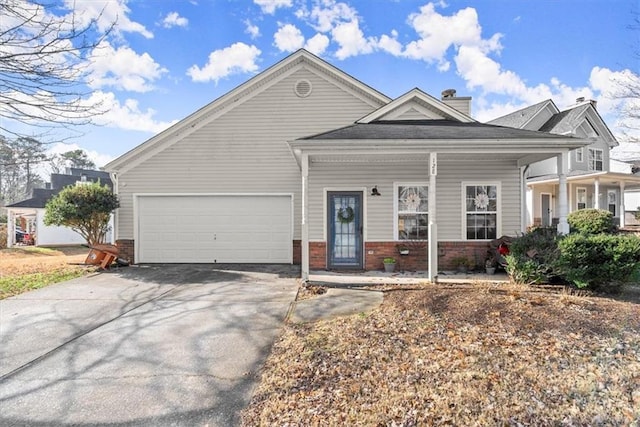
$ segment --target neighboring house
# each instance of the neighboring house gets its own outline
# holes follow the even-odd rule
[[[523,210],[524,168],[532,162],[563,155],[590,142],[575,137],[478,123],[469,116],[470,98],[458,97],[446,90],[441,101],[416,88],[393,100],[306,51],[300,50],[105,166],[114,181],[121,205],[116,214],[116,241],[123,256],[140,263],[300,263],[304,280],[311,270],[381,270],[383,257],[396,256],[404,268],[427,270],[431,281],[437,277],[439,267],[452,268],[452,259],[463,254],[482,264],[490,241],[503,235],[513,235],[525,229]],[[413,254],[401,257],[396,245],[410,241]]]
[[[631,167],[625,168],[610,158],[610,150],[619,144],[597,111],[595,101],[579,98],[575,105],[563,111],[559,110],[552,100],[547,100],[488,122],[490,124],[577,137],[589,140],[591,144],[571,151],[561,160],[549,159],[531,164],[527,169],[527,221],[528,225],[547,226],[558,224],[560,215],[560,168],[564,168],[567,185],[569,212],[586,208],[604,209],[611,211],[617,223],[623,228],[626,222],[625,211],[630,210],[625,201],[625,192],[637,191],[640,187],[640,176],[632,174]]]
[[[70,168],[67,174],[51,174],[50,181],[45,188],[33,189],[31,198],[15,203],[6,206],[8,217],[8,229],[7,248],[16,245],[16,228],[23,230],[33,239],[33,244],[40,246],[57,246],[87,243],[80,235],[68,227],[56,226],[48,226],[44,224],[45,207],[47,202],[64,188],[71,185],[78,185],[83,182],[99,182],[113,188],[108,172]]]

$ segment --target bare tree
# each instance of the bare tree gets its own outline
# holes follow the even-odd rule
[[[98,27],[96,18],[84,25],[73,11],[62,16],[54,3],[48,4],[30,0],[0,0],[0,119],[0,132],[12,134],[19,137],[34,135],[33,128],[37,127],[43,133],[57,128],[91,123],[91,119],[102,112],[99,104],[89,102],[91,92],[86,85],[88,72],[86,59],[113,27],[101,32]],[[29,135],[16,129],[29,128]]]
[[[617,87],[612,96],[619,101],[620,111],[619,109],[620,119],[619,126],[625,130],[624,135],[628,142],[640,142],[640,76],[637,69],[633,67],[624,71],[621,77],[617,78],[615,82]],[[635,18],[633,24],[629,25],[629,29],[635,33],[640,34],[640,14],[635,12]],[[633,58],[636,63],[640,62],[640,37],[636,37],[636,43],[639,43],[634,48]]]

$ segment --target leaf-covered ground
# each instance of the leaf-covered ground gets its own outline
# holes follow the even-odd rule
[[[640,426],[640,301],[617,300],[514,286],[420,285],[417,289],[387,290],[383,305],[374,312],[310,324],[288,324],[268,359],[252,402],[242,415],[244,426],[283,426],[335,425],[400,426],[451,425],[480,426]]]

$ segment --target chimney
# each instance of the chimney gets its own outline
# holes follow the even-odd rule
[[[585,102],[586,101],[590,102],[594,109],[597,109],[597,101],[592,99],[587,100],[585,97],[579,97],[577,98],[576,99],[576,104],[578,105]]]
[[[456,97],[456,89],[447,89],[441,92],[441,98],[442,102],[455,109],[467,115],[471,116],[471,97]]]

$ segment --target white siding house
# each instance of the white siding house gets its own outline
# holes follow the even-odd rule
[[[447,269],[453,257],[463,254],[476,259],[485,254],[490,240],[524,230],[524,168],[533,162],[565,155],[590,141],[571,136],[482,124],[469,117],[470,98],[436,99],[417,88],[393,100],[306,51],[300,50],[107,165],[122,204],[116,215],[116,239],[121,252],[135,262],[280,262],[301,264],[303,279],[313,270],[380,269],[385,256],[398,256],[397,244],[411,241],[416,251],[404,260],[406,269],[428,270],[429,279],[437,277],[439,265]]]

